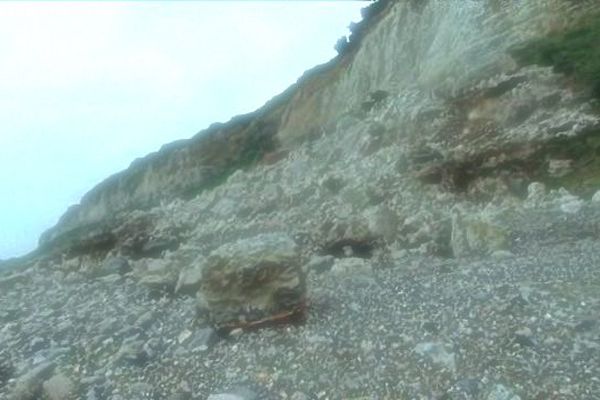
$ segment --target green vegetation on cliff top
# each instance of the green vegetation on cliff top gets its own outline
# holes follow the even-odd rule
[[[590,89],[592,96],[600,99],[600,13],[589,17],[575,28],[551,34],[545,37],[530,41],[512,50],[512,55],[523,65],[537,64],[545,66],[552,66],[555,72],[562,73]]]
[[[522,65],[528,65],[535,64],[553,67],[554,71],[572,79],[575,84],[585,89],[596,99],[600,99],[600,13],[588,16],[574,27],[532,40],[511,50],[511,54]],[[572,171],[563,176],[557,177],[545,176],[542,180],[552,188],[564,187],[577,194],[589,198],[600,186],[600,131],[594,130],[576,138],[559,138],[549,144],[543,152],[546,158],[567,159],[573,160]]]

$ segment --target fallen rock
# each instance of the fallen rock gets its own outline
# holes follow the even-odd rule
[[[573,169],[572,165],[574,160],[566,159],[552,159],[548,161],[548,174],[553,177],[562,177],[570,173]]]
[[[448,352],[443,344],[438,342],[424,342],[419,344],[414,348],[415,352],[423,356],[427,356],[434,363],[447,368],[452,371],[454,371],[456,366],[455,359],[455,354]]]
[[[204,328],[202,329],[198,329],[193,332],[188,342],[187,343],[187,347],[193,352],[202,352],[206,351],[218,341],[218,336],[215,330],[211,328]]]
[[[516,395],[511,390],[500,384],[495,384],[489,392],[485,400],[521,400],[520,396]]]
[[[127,273],[127,272],[131,271],[131,267],[127,259],[120,257],[110,257],[105,260],[97,274],[98,276],[102,276],[114,274],[118,274],[122,275]]]
[[[482,385],[481,381],[477,378],[464,378],[456,381],[452,386],[448,392],[442,397],[449,400],[470,399],[476,399],[480,391]]]
[[[509,232],[494,221],[493,216],[482,213],[469,213],[462,210],[454,209],[452,217],[451,247],[455,257],[462,257],[476,255],[487,255],[499,250],[509,250]]]
[[[336,259],[334,264],[331,268],[331,273],[337,275],[344,276],[348,276],[357,274],[366,275],[371,275],[373,272],[372,267],[369,261],[361,258],[351,257],[349,258]]]
[[[298,250],[294,242],[284,234],[263,234],[252,238],[226,244],[213,251],[207,259],[203,271],[199,294],[205,304],[208,321],[218,328],[232,329],[238,327],[256,326],[268,322],[286,319],[301,313],[304,309],[306,291],[304,275],[300,267]]]
[[[374,219],[369,220],[364,217],[350,217],[343,219],[325,220],[320,229],[324,235],[322,253],[336,257],[353,257],[370,258],[372,255],[374,244],[379,241],[382,237],[379,230],[373,231]]]
[[[534,205],[539,203],[543,201],[546,195],[546,188],[544,184],[539,182],[533,182],[527,186],[527,203]]]
[[[233,390],[222,393],[209,395],[208,400],[257,400],[259,399],[258,395],[251,390],[244,388],[240,388]]]
[[[70,399],[73,393],[73,383],[65,376],[61,374],[57,374],[45,382],[44,382],[42,386],[42,390],[43,394],[47,400],[65,400]]]
[[[201,256],[191,264],[183,268],[180,273],[175,288],[175,293],[191,294],[192,296],[199,289],[202,276],[202,271],[205,258]]]
[[[389,208],[383,205],[379,205],[367,209],[362,213],[366,219],[369,230],[374,237],[382,237],[389,243],[393,242],[396,238],[399,222],[398,215]]]
[[[147,362],[149,357],[148,353],[144,349],[144,341],[136,338],[137,337],[133,337],[124,340],[120,347],[118,351],[114,356],[113,362],[117,364],[125,365],[127,364],[135,366],[143,366]]]
[[[310,259],[308,263],[303,266],[303,270],[305,273],[314,272],[318,274],[325,272],[333,266],[335,258],[329,254],[325,256],[314,256]]]
[[[52,362],[45,362],[30,370],[30,371],[18,378],[17,382],[9,398],[12,400],[33,400],[39,398],[43,382],[51,376],[56,366],[56,364]]]
[[[149,275],[141,278],[139,283],[149,288],[151,291],[156,292],[173,293],[175,289],[176,281],[171,275],[167,274],[165,275]]]
[[[188,382],[184,380],[182,381],[181,381],[176,391],[169,396],[168,400],[190,400],[192,397],[192,390]]]
[[[584,201],[577,197],[571,194],[567,191],[561,188],[559,191],[560,197],[556,200],[558,204],[560,209],[565,213],[574,214],[578,212],[582,209],[584,205]]]
[[[149,288],[152,292],[159,293],[167,293],[171,294],[174,292],[178,277],[178,271],[171,261],[166,259],[149,259],[146,260],[134,269],[134,273],[139,279],[140,284]]]

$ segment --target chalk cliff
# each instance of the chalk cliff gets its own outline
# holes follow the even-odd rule
[[[531,180],[542,173],[544,157],[569,158],[562,154],[549,155],[540,149],[560,137],[587,135],[597,127],[598,115],[586,97],[585,84],[576,85],[569,77],[542,66],[524,66],[514,55],[514,49],[532,40],[574,28],[599,9],[595,2],[531,0],[522,3],[490,0],[461,2],[415,1],[384,2],[380,12],[370,18],[359,41],[352,49],[331,62],[307,73],[295,85],[254,113],[234,118],[226,124],[217,124],[191,138],[166,145],[158,152],[137,160],[127,169],[107,179],[84,196],[81,203],[68,210],[57,225],[41,237],[41,248],[82,248],[81,238],[97,239],[99,246],[110,250],[119,239],[108,233],[124,223],[121,214],[134,210],[143,210],[178,199],[187,200],[222,183],[236,169],[271,168],[264,165],[304,150],[309,141],[322,140],[327,151],[339,149],[340,157],[366,163],[365,151],[376,154],[393,153],[393,157],[382,162],[405,163],[422,169],[420,176],[426,181],[453,185],[464,192],[474,185],[477,175],[489,175],[491,170],[510,169],[513,176]],[[342,132],[346,128],[364,127],[355,135]],[[399,180],[411,175],[398,170]],[[321,163],[322,159],[312,158],[311,163]]]
[[[75,398],[264,399],[502,399],[593,398],[600,390],[600,366],[597,361],[600,245],[600,2],[593,0],[380,0],[354,30],[353,40],[335,45],[341,54],[330,63],[315,68],[256,112],[213,126],[191,138],[167,145],[96,186],[40,239],[40,248],[29,259],[10,261],[16,270],[0,273],[0,398]],[[283,329],[262,329],[275,324],[292,322]]]

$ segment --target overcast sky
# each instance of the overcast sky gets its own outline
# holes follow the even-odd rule
[[[165,143],[192,136],[214,122],[223,122],[238,114],[253,111],[294,82],[307,69],[335,57],[333,46],[338,38],[347,33],[348,23],[360,20],[360,9],[368,3],[339,1],[189,2],[164,2],[0,2],[0,259],[20,255],[33,250],[42,231],[54,225],[69,205],[79,202],[82,195],[106,177],[125,168],[136,158],[156,150]]]

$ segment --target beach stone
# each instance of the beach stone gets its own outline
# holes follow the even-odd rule
[[[362,275],[373,275],[373,270],[370,261],[360,258],[350,257],[348,258],[336,259],[334,264],[331,268],[331,274],[339,276],[349,276],[357,274]]]
[[[192,295],[199,289],[202,276],[202,271],[205,260],[205,258],[201,256],[196,260],[192,263],[183,268],[180,272],[177,283],[175,287],[175,293],[191,294]]]
[[[503,385],[499,384],[494,385],[486,397],[486,400],[521,400],[520,396],[516,395],[509,389]]]
[[[497,223],[492,216],[485,213],[469,213],[463,210],[455,209],[452,216],[451,248],[455,257],[463,257],[477,255],[486,255],[501,250],[509,250],[509,232]]]
[[[297,246],[290,238],[283,234],[265,234],[223,245],[211,253],[207,258],[202,274],[200,294],[203,299],[202,303],[207,309],[208,321],[218,328],[233,328],[259,324],[263,322],[281,319],[292,316],[303,310],[306,292],[305,277],[302,271]]]
[[[127,273],[127,272],[131,271],[131,267],[127,259],[120,257],[110,257],[103,262],[102,267],[98,272],[98,276],[102,276],[114,274],[118,274],[122,275]]]
[[[43,383],[42,387],[42,391],[46,399],[51,400],[66,400],[70,398],[73,392],[73,384],[70,379],[65,376],[61,374],[57,374],[48,380]]]
[[[11,400],[33,400],[38,398],[40,394],[43,382],[50,377],[56,367],[56,364],[52,362],[45,362],[31,369],[30,371],[18,378],[17,382],[9,398]]]

